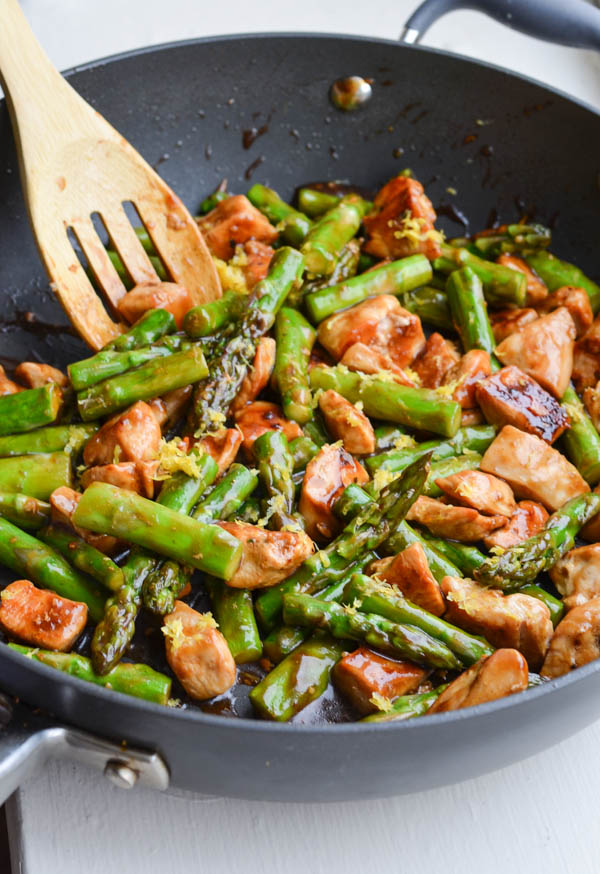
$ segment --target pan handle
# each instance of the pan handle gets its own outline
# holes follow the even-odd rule
[[[16,790],[21,783],[36,772],[51,757],[59,757],[81,762],[103,772],[115,784],[123,788],[132,788],[137,784],[164,791],[169,785],[169,770],[159,754],[115,744],[60,724],[20,703],[0,693],[0,806]]]
[[[431,25],[446,13],[460,9],[470,9],[483,12],[510,27],[539,39],[568,46],[600,50],[600,10],[584,0],[425,0],[415,11],[408,20],[400,38],[402,42],[411,44],[419,42]]]

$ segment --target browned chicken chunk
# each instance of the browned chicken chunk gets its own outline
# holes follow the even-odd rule
[[[376,195],[371,213],[364,220],[364,226],[369,238],[363,250],[379,258],[400,258],[417,253],[422,253],[432,260],[440,255],[440,235],[434,229],[436,214],[431,202],[425,193],[422,185],[415,179],[404,176],[397,176],[389,181]]]
[[[251,204],[249,200],[243,195],[234,195],[222,201],[206,215],[198,219],[198,224],[203,234],[208,247],[212,254],[223,260],[228,261],[233,257],[236,244],[243,244],[250,240],[256,240],[263,243],[270,244],[277,239],[278,233],[265,216]]]
[[[529,676],[526,659],[515,649],[499,649],[491,655],[480,660],[463,673],[444,690],[429,710],[428,714],[441,713],[473,706],[502,698],[525,690],[528,686]]]
[[[265,243],[258,240],[248,240],[243,245],[244,257],[243,262],[239,265],[244,275],[248,289],[252,290],[257,283],[266,277],[274,254],[274,249]]]
[[[310,537],[302,531],[272,531],[246,523],[225,521],[217,523],[223,528],[242,542],[243,550],[241,563],[232,577],[226,581],[229,587],[250,589],[263,588],[275,585],[292,574],[313,551],[314,547]]]
[[[442,477],[435,480],[436,484],[451,501],[474,509],[486,515],[500,515],[511,517],[516,510],[516,504],[512,490],[505,482],[492,475],[476,470],[465,470],[446,477]]]
[[[583,400],[587,411],[593,423],[596,430],[600,430],[600,382],[593,388],[586,388],[583,393]]]
[[[429,497],[420,496],[410,509],[406,517],[408,521],[413,521],[423,525],[436,536],[471,543],[481,540],[488,533],[506,524],[507,520],[505,516],[500,515],[492,516],[485,516],[470,508],[451,505]]]
[[[73,523],[72,518],[82,494],[66,486],[54,490],[50,496],[49,500],[51,507],[51,519],[53,524],[57,524],[72,530],[80,537],[100,551],[108,555],[113,555],[121,546],[121,542],[113,536],[94,533],[90,530],[81,528]]]
[[[583,288],[568,286],[562,286],[548,296],[538,307],[539,313],[547,313],[564,306],[569,312],[573,320],[578,338],[585,334],[592,325],[594,318],[588,294]],[[600,343],[596,349],[591,348],[590,351],[600,352]]]
[[[85,604],[60,597],[50,590],[37,589],[29,580],[17,580],[4,588],[0,595],[0,627],[9,635],[17,638],[34,647],[65,652],[69,651],[85,627],[87,620],[88,609]]]
[[[472,633],[483,635],[494,646],[500,648],[505,647],[518,649],[525,657],[531,669],[539,669],[547,650],[553,633],[553,627],[548,607],[536,598],[521,593],[505,595],[499,590],[482,587],[472,580],[447,576],[440,584],[447,601],[446,620]]]
[[[477,406],[476,393],[476,388],[479,382],[491,374],[491,365],[489,353],[483,350],[473,349],[463,355],[455,366],[446,374],[446,382],[449,386],[453,386],[452,398],[456,401],[465,409],[471,409]]]
[[[594,543],[589,545],[572,549],[555,564],[550,571],[550,576],[556,588],[561,595],[565,604],[568,609],[584,604],[588,601],[600,597],[600,543]]]
[[[290,441],[302,435],[302,430],[296,422],[287,419],[278,405],[264,401],[256,401],[244,407],[235,417],[236,425],[241,431],[244,450],[251,455],[253,443],[261,435],[270,430],[282,431],[286,437]]]
[[[534,435],[525,433],[510,425],[506,425],[487,449],[481,462],[481,469],[507,481],[517,497],[538,501],[551,510],[555,510],[572,498],[589,491],[590,487],[581,476],[575,467],[559,452]]]
[[[340,363],[352,371],[356,371],[368,374],[378,374],[382,371],[386,371],[392,374],[394,380],[402,385],[415,386],[416,382],[413,374],[409,375],[406,371],[396,365],[386,353],[365,344],[358,342],[349,347],[344,354]]]
[[[596,355],[591,353],[586,350],[580,341],[575,344],[573,361],[572,378],[576,389],[580,394],[587,388],[595,386],[600,379],[600,355]]]
[[[194,301],[191,295],[185,287],[179,284],[170,282],[148,282],[136,284],[118,303],[117,307],[121,315],[132,325],[149,310],[155,308],[161,308],[170,312],[174,317],[177,327],[181,328],[185,314],[193,307]]]
[[[47,384],[54,383],[64,389],[69,383],[67,376],[60,370],[47,364],[32,362],[21,362],[15,369],[15,377],[22,384],[28,388],[37,388]]]
[[[275,364],[276,342],[272,337],[262,337],[258,342],[252,366],[243,381],[239,391],[230,408],[230,414],[235,416],[239,412],[248,404],[252,402],[267,385],[271,376]]]
[[[154,477],[158,468],[158,461],[134,462],[125,462],[91,467],[84,472],[81,477],[81,485],[85,490],[91,483],[96,481],[105,482],[124,489],[136,492],[142,496],[152,499],[154,492]]]
[[[319,406],[324,418],[328,432],[337,440],[342,440],[346,450],[353,455],[364,455],[374,452],[376,444],[374,430],[368,418],[354,405],[337,392],[333,390],[328,390],[319,397]]]
[[[507,337],[520,330],[527,324],[538,319],[538,314],[535,309],[531,308],[514,308],[488,312],[494,336],[496,343],[500,343]]]
[[[242,435],[237,428],[230,429],[226,428],[222,428],[217,431],[210,433],[200,440],[198,445],[202,447],[217,463],[219,476],[225,472],[234,461],[242,443]]]
[[[86,465],[104,465],[122,461],[148,461],[156,458],[160,447],[161,430],[151,407],[143,401],[138,401],[126,410],[109,419],[90,439],[84,448],[83,459]]]
[[[568,309],[561,307],[525,326],[522,330],[507,337],[496,349],[496,355],[503,364],[516,366],[534,379],[544,388],[560,400],[568,386],[573,366],[575,327]]]
[[[526,263],[525,261],[517,256],[509,254],[502,254],[496,259],[498,263],[525,274],[527,278],[527,295],[526,302],[528,306],[534,305],[545,299],[548,294],[548,290],[545,284]]]
[[[194,610],[180,600],[176,600],[174,610],[164,618],[163,632],[165,636],[165,649],[168,663],[188,695],[196,700],[204,700],[224,693],[234,685],[236,677],[236,666],[225,639],[219,631],[211,613],[203,614]]]
[[[596,659],[600,656],[600,598],[595,598],[570,610],[556,628],[547,654],[540,673],[543,677],[553,678],[561,676]]]
[[[321,541],[329,539],[337,534],[341,527],[339,520],[334,516],[332,507],[345,488],[352,483],[364,484],[369,478],[363,466],[357,461],[339,444],[324,445],[317,455],[308,463],[303,481],[299,505],[299,510],[305,521],[306,530],[313,540]]]
[[[441,334],[434,332],[428,337],[423,355],[414,363],[413,369],[418,374],[422,387],[434,389],[445,383],[448,375],[452,368],[457,365],[461,357],[454,343],[444,338]]]
[[[581,347],[591,354],[596,355],[600,355],[600,315],[593,322],[581,339]]]
[[[484,537],[483,542],[487,549],[495,547],[506,549],[511,546],[518,545],[539,532],[545,527],[549,514],[541,504],[531,501],[522,501],[517,504],[517,509],[504,527],[497,529]]]
[[[370,566],[369,571],[372,575],[376,575],[389,584],[400,590],[408,599],[436,616],[441,616],[445,611],[446,607],[444,598],[439,585],[430,570],[422,544],[415,542],[395,556],[376,560]]]
[[[161,427],[167,429],[173,426],[184,414],[192,395],[193,389],[192,384],[181,388],[172,390],[161,397],[152,400],[148,402],[158,423]]]
[[[485,419],[479,408],[474,408],[472,409],[463,409],[461,413],[461,428],[484,424],[485,423]]]
[[[19,385],[7,377],[4,368],[0,364],[0,396],[8,395],[23,391],[23,387]]]
[[[395,661],[372,651],[364,646],[344,656],[335,666],[332,673],[332,678],[336,686],[362,715],[378,711],[378,698],[390,701],[399,696],[416,691],[420,684],[427,677],[427,671],[409,661]]]
[[[565,410],[556,399],[532,378],[516,367],[507,366],[478,383],[476,390],[477,401],[487,421],[496,425],[512,425],[522,430],[533,434],[552,444],[569,426],[569,419]]]

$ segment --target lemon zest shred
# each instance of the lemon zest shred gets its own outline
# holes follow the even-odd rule
[[[153,479],[160,481],[168,479],[174,472],[181,471],[194,478],[199,478],[202,472],[198,464],[199,455],[205,454],[203,448],[198,445],[194,447],[194,451],[188,454],[181,447],[181,441],[177,437],[169,441],[161,439],[157,458],[159,462],[159,468]]]
[[[371,704],[376,707],[377,710],[384,713],[389,712],[393,709],[393,705],[391,700],[375,691],[369,700]]]

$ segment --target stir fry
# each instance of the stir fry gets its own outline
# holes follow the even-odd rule
[[[183,707],[224,697],[240,681],[252,686],[248,696],[257,718],[291,721],[333,687],[352,718],[374,723],[415,718],[489,702],[563,675],[600,657],[600,316],[600,288],[577,267],[550,254],[551,231],[525,219],[449,242],[436,227],[436,213],[421,184],[407,171],[389,180],[371,201],[347,187],[326,184],[300,189],[295,208],[260,183],[235,196],[222,187],[202,203],[198,223],[213,255],[224,290],[221,298],[195,307],[188,289],[170,281],[144,228],[137,233],[157,270],[157,279],[133,287],[115,250],[108,253],[129,291],[117,306],[129,328],[92,356],[70,364],[67,375],[48,364],[23,362],[9,375],[0,367],[0,562],[16,576],[0,593],[0,628],[10,649],[77,678],[153,702]],[[136,660],[136,623],[160,639],[165,667]]]

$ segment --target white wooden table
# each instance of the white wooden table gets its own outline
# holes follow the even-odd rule
[[[449,872],[497,874],[515,870],[536,874],[590,874],[599,870],[598,788],[600,784],[600,722],[550,751],[497,773],[445,789],[390,800],[329,805],[280,805],[183,795],[163,796],[139,790],[129,793],[116,789],[94,773],[67,763],[54,763],[15,794],[9,805],[14,874],[87,874],[204,871],[232,874],[301,874],[361,874],[365,871]],[[57,67],[63,68],[137,46],[208,34],[276,30],[331,31],[394,37],[417,0],[370,0],[365,5],[352,0],[304,0],[300,5],[271,0],[231,0],[223,5],[191,0],[21,0],[35,30]],[[600,56],[546,45],[509,31],[475,13],[459,12],[435,25],[425,43],[485,59],[545,81],[600,108]]]

